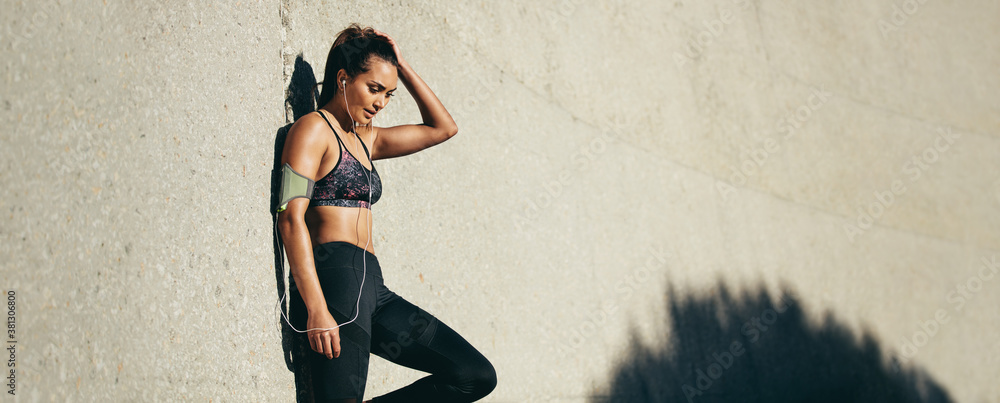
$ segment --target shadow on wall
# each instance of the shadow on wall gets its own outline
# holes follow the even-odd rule
[[[591,403],[618,402],[891,402],[951,402],[948,392],[920,369],[901,369],[898,365],[885,363],[878,342],[866,331],[858,342],[851,331],[827,312],[821,327],[810,324],[800,308],[800,300],[787,292],[774,300],[762,286],[754,296],[747,292],[735,297],[720,279],[715,292],[705,297],[678,296],[671,285],[666,299],[671,317],[663,321],[673,331],[664,346],[648,345],[639,340],[636,331],[632,329],[630,346],[621,365],[610,374],[608,395],[590,398]]]
[[[304,333],[299,333],[290,328],[283,317],[278,316],[282,337],[283,354],[287,369],[295,374],[296,398],[297,402],[313,402],[310,373],[305,355],[310,347]],[[316,109],[315,93],[317,81],[312,67],[300,54],[296,59],[292,76],[286,92],[285,107],[291,109],[294,121]],[[281,174],[281,157],[286,136],[292,124],[287,124],[277,130],[274,145],[274,157],[272,165],[270,211],[273,215],[272,222],[276,219],[276,210],[278,206]],[[287,316],[287,300],[284,276],[291,276],[289,269],[283,268],[284,258],[280,252],[278,235],[276,227],[273,235],[275,278],[277,300],[282,300],[281,308]]]

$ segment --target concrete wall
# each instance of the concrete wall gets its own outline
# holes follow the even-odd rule
[[[915,401],[1000,402],[1000,360],[997,255],[1000,250],[1000,41],[1000,4],[990,1],[789,2],[725,0],[706,2],[436,2],[144,2],[4,1],[0,37],[0,148],[2,288],[16,291],[16,401],[293,401],[297,383],[286,362],[289,335],[280,331],[274,308],[278,293],[270,205],[276,141],[292,117],[296,90],[321,76],[332,36],[354,20],[387,32],[456,118],[461,133],[444,144],[404,158],[376,161],[386,189],[376,210],[376,248],[389,287],[447,322],[494,362],[500,385],[485,401]],[[377,396],[424,376],[373,356],[367,397]],[[413,99],[401,89],[379,125],[420,122]]]

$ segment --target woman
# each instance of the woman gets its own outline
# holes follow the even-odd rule
[[[339,34],[329,52],[318,110],[301,117],[289,128],[281,158],[296,173],[314,182],[311,195],[290,199],[276,218],[292,273],[289,314],[293,328],[308,335],[313,391],[317,402],[359,402],[364,396],[370,353],[401,365],[430,373],[412,384],[372,400],[376,402],[471,402],[482,398],[496,387],[496,374],[491,362],[446,324],[385,287],[372,241],[371,207],[381,196],[381,182],[372,160],[405,156],[441,143],[457,134],[457,125],[433,92],[403,59],[394,40],[382,32],[352,24]],[[372,124],[375,115],[385,108],[400,79],[418,104],[424,123],[382,128]]]

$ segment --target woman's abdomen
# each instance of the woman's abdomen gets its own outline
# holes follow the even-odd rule
[[[374,245],[374,239],[369,231],[369,227],[374,225],[374,220],[370,209],[358,207],[320,206],[313,206],[308,209],[305,215],[306,222],[310,235],[313,248],[323,243],[338,241],[348,242],[375,254]]]

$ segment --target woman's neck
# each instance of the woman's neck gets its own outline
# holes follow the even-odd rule
[[[343,104],[332,101],[320,109],[322,109],[335,118],[338,123],[337,126],[346,133],[354,132],[354,123],[352,118],[350,117]]]

